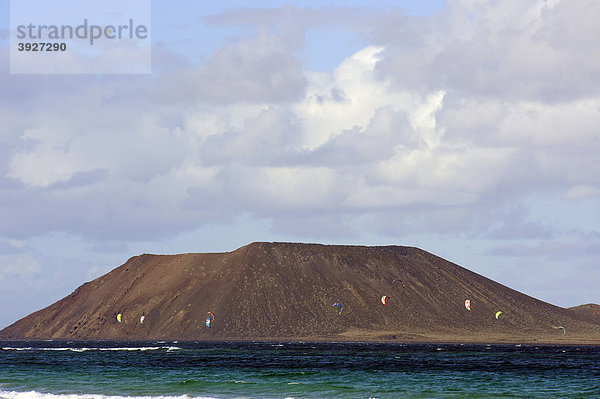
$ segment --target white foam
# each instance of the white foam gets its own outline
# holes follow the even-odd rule
[[[76,348],[78,347],[46,348],[22,347],[4,347],[0,349],[7,351],[32,351],[30,350],[39,351],[71,351],[75,352],[96,351],[146,351],[164,349],[168,351],[173,351],[182,349],[180,347],[172,346],[162,346],[158,347],[122,347],[112,348],[92,347]]]
[[[13,347],[3,347],[2,350],[9,351],[17,351],[28,350],[32,350],[32,348],[30,347],[17,348]]]
[[[34,391],[24,392],[4,391],[0,391],[0,399],[217,399],[212,397],[198,397],[185,395],[179,396],[110,396],[98,394],[60,394],[42,393]]]

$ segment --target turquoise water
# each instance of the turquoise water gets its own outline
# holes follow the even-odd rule
[[[265,343],[94,342],[0,342],[0,398],[49,399],[175,398],[525,398],[556,397],[600,398],[600,347],[485,345],[444,345]]]

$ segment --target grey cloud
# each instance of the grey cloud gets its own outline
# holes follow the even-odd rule
[[[48,186],[48,190],[61,190],[70,189],[78,187],[90,185],[98,183],[105,179],[108,175],[109,171],[105,169],[97,169],[92,171],[84,172],[78,172],[74,174],[71,178],[65,181],[57,182]]]
[[[29,75],[9,74],[10,59],[9,47],[0,45],[0,65],[6,65],[6,73],[0,74],[0,82],[2,89],[0,93],[0,101],[3,109],[12,111],[35,110],[39,112],[41,104],[56,104],[74,96],[78,96],[91,89],[105,88],[108,82],[120,81],[121,84],[130,80],[114,75],[99,78],[93,75]]]
[[[600,241],[591,239],[577,239],[568,241],[544,241],[534,244],[525,244],[517,243],[495,246],[487,251],[487,255],[515,257],[537,257],[554,260],[567,260],[582,257],[592,257],[597,258],[600,254]]]
[[[94,241],[90,247],[91,251],[99,253],[123,253],[127,252],[129,247],[127,243],[123,241],[113,241],[107,240],[105,241]]]
[[[585,148],[578,146],[569,147],[541,148],[535,151],[536,163],[540,173],[545,177],[547,182],[554,182],[554,187],[565,189],[572,185],[581,185],[585,184],[596,185],[600,182],[600,164],[597,156],[600,152],[600,141],[595,145],[591,144]]]
[[[225,104],[230,103],[276,103],[297,101],[303,97],[306,84],[300,61],[294,57],[292,50],[280,38],[262,33],[255,38],[244,40],[216,49],[204,64],[195,69],[180,70],[164,74],[158,82],[158,88],[154,93],[155,101],[173,103],[204,102]]]
[[[311,204],[309,200],[305,202],[298,198],[298,204],[291,203],[287,200],[281,200],[271,192],[263,191],[265,186],[270,186],[273,191],[277,191],[277,181],[259,181],[257,176],[250,174],[243,166],[232,164],[222,168],[214,185],[207,188],[193,188],[189,190],[189,197],[182,206],[186,209],[203,216],[203,223],[218,222],[232,222],[240,215],[248,215],[254,218],[269,220],[273,232],[305,240],[317,240],[348,239],[357,237],[360,233],[352,223],[352,217],[346,210],[339,206],[343,200],[344,192],[335,192],[334,187],[328,188],[334,192],[329,194],[329,203],[323,203]],[[314,194],[309,191],[305,191],[297,194],[309,198]],[[322,187],[314,187],[317,192]]]
[[[23,252],[23,248],[18,247],[10,243],[8,239],[4,239],[0,237],[0,255],[6,255],[15,254]]]
[[[430,65],[438,54],[440,44],[432,46],[432,44],[443,43],[444,35],[437,33],[438,29],[430,29],[435,25],[427,19],[419,17],[408,17],[399,13],[393,13],[381,18],[371,36],[371,40],[378,45],[383,46],[382,57],[379,61],[375,71],[377,76],[382,79],[390,79],[396,87],[411,90],[438,90],[443,87],[441,83],[443,78],[429,74]]]
[[[555,7],[544,7],[539,16],[533,16],[536,4],[529,2],[505,2],[482,6],[478,9],[464,10],[464,4],[448,4],[445,10],[435,16],[421,19],[392,15],[376,33],[375,40],[387,46],[384,56],[378,66],[379,75],[393,80],[398,87],[455,90],[469,95],[513,99],[517,98],[555,102],[598,93],[600,84],[594,76],[600,65],[600,44],[597,40],[598,26],[594,21],[600,20],[600,4],[582,1],[561,2]],[[387,32],[383,27],[391,25],[396,26]]]
[[[274,232],[285,234],[305,241],[318,240],[349,240],[354,239],[360,236],[360,232],[352,225],[351,218],[346,215],[333,213],[321,214],[313,212],[309,213],[293,215],[280,214],[271,216],[271,226]]]
[[[238,42],[235,46],[226,46],[216,50],[201,70],[200,75],[201,84],[200,90],[207,92],[206,98],[218,101],[228,102],[249,101],[277,102],[299,100],[304,93],[305,80],[302,74],[302,68],[300,62],[294,58],[279,38],[265,35],[261,35],[252,40]]]
[[[298,144],[301,133],[301,122],[296,115],[285,109],[272,107],[263,111],[255,118],[247,120],[243,128],[229,131],[209,137],[200,149],[200,158],[205,165],[215,165],[232,162],[250,165],[277,166],[328,166],[340,171],[345,166],[356,166],[376,162],[393,156],[395,146],[399,145],[409,148],[414,148],[419,145],[419,140],[404,111],[395,111],[391,105],[377,110],[369,124],[363,128],[357,126],[353,129],[345,130],[314,150],[303,150]]]
[[[416,148],[419,143],[418,136],[409,122],[406,112],[393,110],[393,106],[387,106],[376,110],[374,116],[366,127],[362,128],[357,126],[352,129],[346,130],[331,139],[306,155],[306,161],[314,165],[327,165],[337,169],[349,165],[359,166],[363,164],[376,162],[390,158],[394,155],[396,145],[408,148]]]
[[[0,227],[0,236],[24,238],[45,234],[50,231],[64,231],[75,235],[97,240],[140,239],[153,239],[168,236],[174,233],[191,230],[202,222],[202,216],[179,208],[172,202],[170,190],[166,185],[161,192],[156,186],[160,186],[159,182],[143,184],[106,178],[101,185],[65,187],[60,190],[21,187],[13,189],[1,189],[0,219],[4,220]]]
[[[235,221],[235,216],[247,210],[243,205],[246,199],[245,193],[236,192],[235,187],[223,182],[222,178],[219,178],[219,182],[215,186],[203,187],[192,187],[187,190],[187,197],[178,205],[182,210],[189,213],[197,215],[199,223],[207,223],[218,222],[225,223]],[[222,172],[221,175],[226,174],[226,172]]]
[[[157,102],[177,102],[204,101],[212,103],[261,102],[276,103],[296,101],[302,99],[307,82],[303,75],[302,65],[297,56],[298,52],[305,44],[305,35],[311,27],[336,27],[368,35],[374,25],[383,12],[371,9],[331,8],[315,9],[286,6],[281,8],[251,9],[246,8],[229,10],[219,15],[209,16],[202,18],[203,22],[216,25],[232,25],[252,28],[253,38],[241,39],[217,49],[209,56],[205,64],[197,68],[189,68],[165,74],[160,81],[160,88],[153,94]]]
[[[324,21],[328,13],[291,9],[263,15],[258,9],[254,14],[224,14],[214,22],[269,26],[249,39],[235,41],[213,52],[205,63],[193,69],[182,58],[175,69],[165,71],[160,77],[40,78],[2,77],[8,86],[1,115],[11,115],[9,132],[3,133],[1,155],[8,160],[13,152],[32,152],[37,143],[21,143],[18,138],[26,127],[48,127],[73,134],[60,148],[95,160],[77,169],[65,180],[52,183],[46,190],[1,180],[3,233],[25,236],[59,230],[96,238],[157,237],[192,229],[209,221],[229,221],[241,213],[273,218],[276,229],[306,233],[294,215],[309,211],[321,214],[310,221],[311,225],[327,224],[328,211],[352,217],[358,208],[369,216],[369,229],[384,234],[406,234],[413,232],[482,234],[495,239],[554,237],[549,227],[535,221],[519,221],[511,204],[537,190],[559,191],[576,184],[594,186],[600,177],[595,155],[600,149],[586,144],[586,152],[574,141],[573,146],[537,147],[535,141],[502,141],[500,126],[510,109],[504,101],[505,94],[462,81],[466,75],[479,79],[472,63],[482,68],[482,85],[493,83],[514,97],[526,99],[543,92],[521,93],[517,74],[503,76],[512,82],[494,81],[495,64],[519,72],[519,60],[504,60],[511,42],[499,42],[500,55],[486,47],[491,37],[483,21],[460,15],[441,14],[425,18],[379,13],[365,19],[375,32],[371,38],[389,46],[378,66],[379,77],[389,77],[399,90],[413,90],[425,98],[431,88],[450,87],[434,120],[443,134],[441,147],[425,153],[411,171],[397,180],[376,174],[372,166],[420,148],[423,144],[406,111],[389,106],[376,109],[369,124],[341,131],[312,151],[301,148],[302,121],[288,105],[303,98],[306,81],[294,52],[299,44],[276,34],[278,12],[299,12],[295,34]],[[321,167],[334,176],[329,180],[292,188],[290,196],[300,196],[300,188],[321,189],[321,196],[303,193],[316,203],[288,202],[265,188],[285,181],[268,182],[261,168],[289,167],[295,171]],[[234,128],[225,121],[204,142],[193,122],[198,112],[228,113],[225,105],[238,102],[267,103],[265,110]],[[500,151],[512,145],[515,154],[498,166],[499,172],[491,177],[472,170],[485,162],[451,164],[472,147]],[[381,193],[406,193],[410,204],[378,204],[377,199],[354,206],[347,200],[355,193],[381,189]],[[186,182],[185,168],[214,167],[218,172],[210,178]],[[351,101],[340,89],[326,89],[329,94],[321,103]],[[479,107],[470,115],[470,106],[486,96],[497,101],[488,107]],[[327,234],[347,234],[340,218],[334,220]],[[168,47],[155,46],[157,60],[170,57]],[[27,114],[18,107],[36,104],[46,111]],[[444,172],[430,182],[429,175],[454,169],[459,171],[444,181]],[[490,183],[469,192],[469,179]],[[547,44],[553,31],[534,39]],[[551,17],[566,21],[573,16],[561,16],[551,9]],[[436,156],[449,158],[449,165],[436,164]],[[341,25],[350,22],[349,13],[337,20]],[[508,41],[515,39],[510,31],[502,31]],[[569,34],[593,30],[593,24]],[[492,213],[491,207],[507,212]]]
[[[552,239],[563,233],[559,228],[544,223],[538,220],[530,220],[529,210],[511,195],[491,198],[485,196],[474,202],[463,205],[442,205],[420,201],[414,201],[410,204],[392,207],[371,212],[369,217],[365,219],[365,229],[369,231],[376,231],[380,234],[392,237],[401,236],[405,237],[414,234],[462,235],[471,239],[500,240],[506,241],[527,239],[548,240]]]
[[[242,128],[229,130],[217,135],[209,136],[201,147],[199,156],[204,165],[220,165],[232,162],[250,165],[269,165],[274,166],[289,163],[288,158],[294,154],[301,133],[300,128],[300,122],[295,114],[284,108],[276,107],[270,107],[260,112],[255,118],[247,119]]]
[[[488,235],[490,238],[497,239],[550,239],[554,237],[555,233],[552,229],[540,222],[532,222],[520,220],[504,220],[500,219],[500,226],[494,227]]]
[[[373,30],[380,18],[385,12],[374,8],[324,7],[317,9],[308,7],[304,8],[289,5],[278,8],[250,8],[230,9],[218,15],[204,17],[202,21],[210,24],[242,26],[263,29],[268,29],[271,33],[279,36],[296,48],[303,47],[306,31],[312,27],[342,28],[366,35]]]
[[[191,67],[191,61],[185,55],[175,51],[170,48],[167,43],[159,42],[152,46],[151,52],[152,60],[152,66],[153,74],[163,73],[166,71],[178,70]]]
[[[459,235],[473,230],[474,225],[477,218],[477,213],[466,207],[459,207],[455,206],[449,207],[439,206],[423,203],[412,203],[414,204],[404,206],[400,205],[396,207],[382,211],[374,210],[364,222],[364,228],[369,231],[373,231],[388,237],[410,237],[411,235],[424,233],[445,235],[446,234]]]

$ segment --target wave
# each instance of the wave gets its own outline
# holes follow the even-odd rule
[[[183,395],[181,396],[110,396],[99,394],[62,394],[42,393],[35,391],[24,392],[6,391],[0,391],[0,399],[217,399],[212,397],[204,397]]]
[[[8,351],[70,351],[74,352],[97,351],[138,351],[163,350],[171,351],[180,350],[180,347],[172,346],[161,346],[157,347],[117,347],[113,348],[101,347],[84,347],[80,348],[76,347],[4,347],[0,348],[1,350]]]

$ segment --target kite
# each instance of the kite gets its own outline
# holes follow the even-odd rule
[[[401,283],[404,288],[405,286],[404,282],[401,279],[397,278],[396,278],[392,280],[392,284],[395,284],[393,283],[397,282]]]
[[[385,295],[381,297],[381,301],[383,305],[384,305],[388,304],[386,303],[389,297],[390,299],[390,297]]]
[[[343,306],[339,303],[337,302],[332,305],[333,306],[339,306],[339,310],[338,314],[341,314],[343,309]]]
[[[471,301],[468,299],[466,299],[465,302],[465,308],[470,311],[471,309]]]
[[[208,328],[211,328],[212,321],[215,319],[215,314],[211,311],[206,312],[211,316],[207,318],[206,317],[205,323]]]
[[[552,328],[557,329],[562,329],[563,331],[563,335],[567,334],[566,333],[566,328],[562,326],[557,326]]]
[[[496,311],[495,318],[498,319],[499,319],[499,316],[503,313],[502,311],[498,311],[497,313]]]

